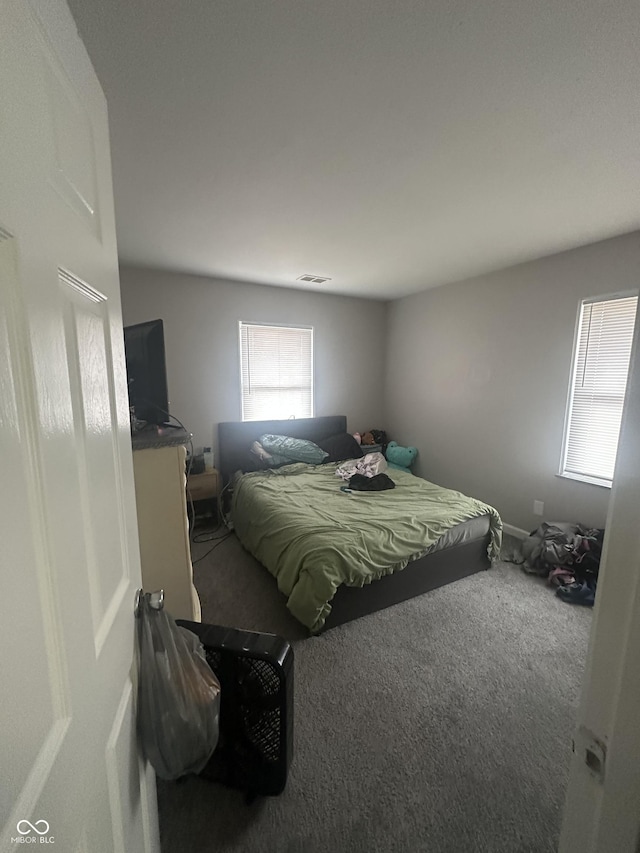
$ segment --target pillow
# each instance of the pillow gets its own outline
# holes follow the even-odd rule
[[[269,454],[284,457],[290,461],[303,462],[309,464],[320,464],[328,454],[312,441],[281,435],[264,434],[259,438],[259,442]]]
[[[318,443],[320,448],[328,453],[328,457],[323,461],[328,462],[340,462],[349,459],[361,458],[364,455],[360,445],[353,435],[345,432],[336,434],[324,439]]]

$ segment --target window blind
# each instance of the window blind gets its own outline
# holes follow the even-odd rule
[[[301,328],[284,326],[255,324],[240,322],[242,417],[243,421],[313,417],[313,329],[308,327]]]
[[[637,304],[637,296],[588,301],[582,302],[577,333],[576,350],[570,392],[562,473],[610,486],[613,477],[630,360]]]

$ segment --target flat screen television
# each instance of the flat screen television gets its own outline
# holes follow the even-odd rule
[[[167,383],[163,321],[159,319],[124,327],[125,353],[130,407],[133,411],[132,423],[139,427],[145,425],[161,425],[169,420],[169,407]]]

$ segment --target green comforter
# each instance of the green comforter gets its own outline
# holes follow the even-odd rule
[[[396,488],[388,491],[343,493],[339,487],[345,483],[335,474],[336,464],[317,465],[295,464],[280,469],[242,474],[234,484],[232,514],[235,530],[242,544],[276,577],[280,591],[288,597],[287,606],[296,618],[315,633],[321,629],[331,609],[331,601],[339,585],[360,586],[405,567],[410,560],[420,557],[448,529],[468,519],[488,514],[491,521],[488,555],[492,561],[499,556],[503,523],[494,508],[458,492],[443,488],[405,472],[393,469],[386,472],[396,483]]]

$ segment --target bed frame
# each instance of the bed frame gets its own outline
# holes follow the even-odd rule
[[[490,564],[487,553],[490,538],[489,533],[481,538],[471,540],[450,548],[438,550],[409,563],[404,570],[385,576],[362,587],[339,586],[331,603],[332,609],[322,630],[326,630],[401,602],[488,568]],[[264,433],[284,434],[317,442],[348,429],[345,415],[335,415],[308,419],[235,422],[220,423],[218,429],[219,446],[218,451],[219,467],[225,484],[246,464],[248,447]]]

